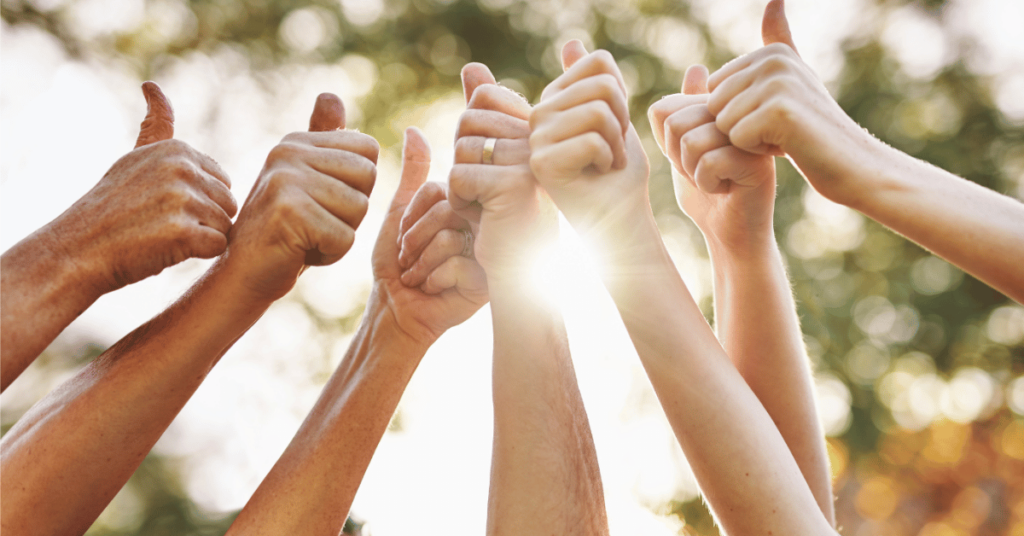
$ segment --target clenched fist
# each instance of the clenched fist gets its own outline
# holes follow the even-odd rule
[[[181,141],[172,139],[174,118],[170,103],[155,83],[146,81],[142,86],[148,105],[148,112],[141,129],[135,149],[117,161],[95,187],[44,229],[53,239],[53,247],[70,258],[79,270],[84,270],[101,292],[108,292],[139,281],[191,257],[210,258],[222,254],[227,245],[227,237],[237,205],[230,192],[230,179],[215,161]]]
[[[306,266],[333,264],[350,250],[356,231],[367,211],[368,199],[375,181],[379,144],[366,134],[343,130],[345,123],[344,107],[336,95],[326,93],[319,96],[310,123],[310,131],[290,133],[272,150],[230,234],[228,251],[224,257],[225,264],[257,300],[276,300],[289,291]]]

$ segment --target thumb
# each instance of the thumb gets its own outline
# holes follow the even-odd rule
[[[392,202],[392,210],[407,205],[421,186],[426,182],[430,167],[431,155],[430,146],[423,133],[417,127],[408,127],[405,131],[402,158],[402,166],[398,188]]]
[[[563,46],[561,55],[563,70],[567,70],[573,66],[578,61],[588,54],[586,49],[582,42],[576,38],[568,42]]]
[[[345,128],[346,119],[344,106],[340,98],[332,93],[321,93],[317,98],[313,112],[310,118],[309,127],[309,132],[324,132],[328,131],[341,130]]]
[[[151,81],[147,81],[142,84],[142,90],[147,103],[147,115],[142,123],[135,147],[137,148],[157,142],[173,138],[174,132],[174,116],[172,106],[158,85]]]
[[[461,75],[466,103],[469,103],[475,90],[481,85],[497,83],[494,76],[486,65],[474,62],[465,65],[461,71]]]
[[[689,67],[685,73],[682,88],[683,94],[690,95],[708,94],[708,68],[700,64],[696,64]]]
[[[784,0],[770,0],[765,9],[762,24],[762,38],[765,46],[775,43],[781,43],[787,45],[797,52],[797,48],[792,37],[788,21],[785,14]]]

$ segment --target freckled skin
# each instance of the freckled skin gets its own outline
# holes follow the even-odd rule
[[[2,374],[2,389],[6,388],[67,325],[104,294],[160,273],[163,269],[193,257],[212,258],[224,252],[237,205],[230,191],[230,179],[214,160],[173,137],[174,111],[156,83],[147,81],[141,86],[149,107],[134,149],[114,163],[97,184],[60,216],[4,253],[0,287]]]
[[[311,249],[323,252],[322,264],[330,264],[346,254],[365,212],[376,175],[377,142],[365,134],[336,130],[291,133],[272,150],[252,192],[235,223],[216,230],[227,249],[185,295],[159,315],[132,332],[31,408],[0,441],[0,509],[0,533],[35,535],[84,533],[131,475],[219,359],[277,299],[291,289],[306,266],[303,260]],[[164,183],[175,185],[196,178],[209,162],[187,158],[196,153],[176,140],[162,140],[136,149],[111,169],[113,174],[146,161],[140,154],[173,155],[166,164],[178,170],[162,181],[143,176],[104,182],[93,191],[134,192],[135,182],[146,186],[149,195],[118,197],[126,207],[137,198],[140,205],[157,198],[150,210],[176,205],[194,207],[196,196],[182,196],[179,189],[161,189]],[[121,259],[117,270],[97,270],[100,276],[91,281],[79,278],[77,285],[105,288],[158,271],[161,259],[186,258],[174,249],[163,257],[150,251],[146,257],[158,262],[140,267]],[[97,248],[106,253],[121,251],[138,254],[147,244],[132,246],[132,235],[122,237],[112,223],[96,234]],[[312,124],[341,126],[340,100],[323,97],[326,117],[314,116]],[[8,252],[4,258],[4,351],[8,351],[8,317],[12,283]],[[179,214],[171,228],[177,232],[216,223],[205,218],[183,219]],[[168,118],[167,122],[147,121],[147,128],[166,129],[170,109],[152,97],[150,111]],[[87,195],[86,207],[103,216],[111,211]],[[178,238],[174,244],[188,252],[189,240]],[[135,230],[149,230],[144,221],[134,223]],[[396,339],[378,330],[388,341]],[[69,270],[80,276],[84,269]]]

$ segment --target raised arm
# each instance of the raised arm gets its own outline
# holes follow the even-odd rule
[[[576,230],[600,243],[605,254],[604,278],[658,396],[709,505],[726,533],[739,535],[827,534],[832,532],[791,453],[768,413],[727,357],[686,288],[663,245],[648,201],[647,182],[649,167],[636,131],[614,113],[627,103],[621,76],[611,55],[603,51],[587,54],[581,43],[572,40],[563,50],[564,74],[549,85],[532,115],[531,169]],[[600,114],[596,124],[578,121],[587,114]],[[617,165],[617,147],[625,147],[625,159]]]
[[[205,276],[177,303],[118,342],[78,374],[39,402],[8,433],[0,444],[0,492],[3,496],[0,532],[20,535],[84,533],[127,480],[224,352],[247,330],[272,303],[291,289],[310,255],[327,265],[347,253],[365,211],[375,175],[377,143],[366,135],[344,131],[293,133],[273,150],[235,225],[231,229],[228,249]],[[313,124],[327,115],[333,117],[334,127],[344,124],[338,97],[323,95],[318,101]]]
[[[531,287],[531,266],[544,245],[557,237],[557,212],[535,181],[528,164],[529,106],[519,96],[497,85],[487,67],[472,63],[463,69],[463,82],[469,107],[460,119],[456,144],[456,161],[449,178],[451,205],[479,226],[474,252],[486,272],[490,291],[494,336],[493,386],[494,432],[487,530],[490,535],[534,534],[601,535],[608,532],[603,493],[593,440],[576,381],[562,319]]]
[[[486,279],[479,265],[463,255],[466,221],[455,215],[445,198],[444,189],[435,183],[425,183],[430,163],[430,148],[420,131],[410,127],[406,132],[400,182],[373,250],[374,287],[359,328],[348,351],[293,440],[230,528],[228,534],[339,535],[357,490],[375,450],[415,369],[431,344],[447,329],[466,320],[487,301]],[[418,247],[410,262],[399,262],[401,230]]]
[[[789,283],[772,226],[775,195],[775,169],[773,156],[751,154],[733,147],[726,136],[719,132],[707,107],[707,69],[698,64],[687,71],[682,94],[668,96],[651,107],[649,114],[654,135],[677,172],[674,176],[679,204],[703,232],[711,257],[714,276],[715,325],[719,340],[741,375],[767,411],[786,442],[826,518],[834,524],[833,498],[825,442],[815,405],[811,372]]]
[[[62,330],[104,294],[151,276],[190,257],[211,258],[223,253],[237,205],[230,192],[230,180],[215,161],[173,137],[173,113],[169,102],[155,83],[146,81],[142,87],[149,108],[134,150],[117,161],[95,187],[61,215],[5,252],[0,262],[0,391],[6,389]]]
[[[850,206],[942,257],[1021,303],[1024,299],[1024,204],[918,160],[885,144],[857,125],[838,105],[795,50],[780,0],[771,0],[766,11],[763,31],[766,47],[733,61],[712,75],[708,83],[711,93],[708,105],[719,129],[729,137],[733,145],[750,152],[786,154],[816,190],[835,202]]]

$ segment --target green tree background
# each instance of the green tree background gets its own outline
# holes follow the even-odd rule
[[[1024,308],[870,220],[830,207],[811,193],[790,165],[782,164],[775,229],[787,261],[810,354],[818,371],[823,413],[839,415],[829,432],[839,518],[843,534],[912,535],[1024,535],[1024,332]],[[535,102],[544,86],[560,72],[556,52],[567,37],[580,37],[618,57],[631,89],[631,112],[652,160],[651,199],[661,222],[684,221],[674,199],[669,167],[655,147],[645,117],[651,102],[678,89],[684,64],[665,61],[675,53],[705,63],[713,70],[745,50],[732,50],[704,18],[707,12],[678,1],[647,0],[565,3],[530,0],[389,0],[384,2],[248,0],[148,0],[146,14],[135,27],[86,38],[74,25],[75,0],[55,3],[3,0],[0,11],[7,27],[32,26],[54,36],[70,57],[86,62],[126,62],[141,80],[156,77],[178,57],[213,53],[227,47],[244,56],[259,79],[271,87],[279,65],[340,64],[353,53],[370,60],[377,75],[372,89],[360,99],[356,126],[392,148],[401,142],[396,120],[414,106],[459,88],[459,70],[468,60],[488,64],[502,82]],[[976,44],[950,34],[954,57],[926,77],[910,73],[884,42],[881,28],[863,27],[842,42],[842,62],[829,86],[843,108],[865,128],[899,149],[994,190],[1020,197],[1024,191],[1024,123],[997,107],[997,77],[975,65]],[[183,490],[174,458],[151,455],[128,485],[133,491],[132,524],[97,524],[89,534],[222,534],[234,516],[209,519]],[[940,0],[865,0],[884,22],[889,14],[910,9],[948,32],[947,3]],[[700,499],[681,499],[663,507],[685,522],[685,534],[718,534]],[[43,359],[42,369],[58,374],[95,357],[103,348],[94,345],[64,356],[52,348]],[[319,323],[319,330],[339,336],[354,327],[358,309],[341,322]],[[182,22],[171,32],[159,30],[169,4]],[[13,425],[20,413],[4,408],[3,431]],[[700,304],[710,316],[710,302]]]

